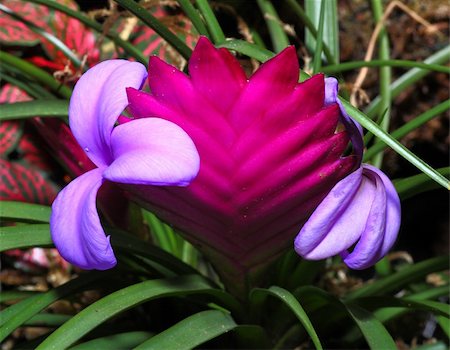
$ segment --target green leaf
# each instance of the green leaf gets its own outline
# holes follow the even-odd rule
[[[37,349],[61,349],[69,347],[99,325],[116,315],[140,304],[153,299],[178,295],[183,296],[191,294],[216,294],[221,291],[212,289],[205,279],[197,275],[198,276],[183,276],[170,279],[151,280],[142,282],[119,290],[106,296],[92,304],[80,312],[63,325],[53,332]]]
[[[442,303],[432,301],[422,300],[413,300],[410,298],[399,298],[384,296],[382,297],[372,297],[358,298],[354,303],[368,310],[373,310],[383,308],[404,308],[408,310],[423,310],[431,312],[443,316],[450,317],[450,305]]]
[[[134,349],[142,349],[153,349],[157,350],[162,349],[170,349],[185,350],[192,349],[216,337],[226,333],[235,328],[236,324],[230,315],[220,311],[214,310],[208,310],[190,316],[164,331],[156,335]]]
[[[51,211],[51,208],[47,206],[35,204],[19,202],[7,201],[2,201],[0,205],[0,218],[6,221],[23,222],[49,223]]]
[[[319,73],[322,63],[322,56],[324,36],[323,34],[324,30],[325,22],[325,10],[327,6],[326,3],[332,3],[333,0],[326,2],[320,1],[316,2],[313,0],[307,0],[307,4],[318,4],[320,9],[318,12],[319,13],[318,24],[318,32],[315,44],[314,54],[313,61],[313,73]],[[311,6],[315,10],[318,6]]]
[[[366,340],[368,344],[371,349],[381,349],[386,350],[391,349],[396,350],[397,347],[394,341],[381,322],[375,318],[373,314],[362,308],[357,305],[349,303],[350,304],[346,304],[347,309],[354,320],[360,329]]]
[[[136,237],[121,231],[107,228],[106,232],[111,235],[111,243],[114,249],[131,253],[148,258],[164,267],[177,273],[178,274],[195,274],[199,272],[171,254],[166,252],[160,248],[136,238]]]
[[[446,66],[437,64],[430,64],[422,62],[406,60],[388,59],[378,59],[380,60],[362,61],[355,61],[345,62],[338,64],[323,66],[321,67],[321,71],[326,74],[330,74],[337,73],[350,70],[358,69],[364,67],[380,67],[387,66],[391,67],[408,68],[418,68],[426,70],[450,74],[450,68]]]
[[[3,105],[0,109],[0,121],[8,120],[23,119],[35,117],[63,117],[63,119],[67,119],[68,115],[68,100],[55,100],[39,100],[23,102],[18,102],[11,104]]]
[[[450,189],[450,182],[429,165],[418,157],[399,142],[390,136],[387,132],[382,129],[373,121],[356,108],[352,106],[349,102],[341,98],[340,99],[348,114],[365,128],[371,132],[389,146],[413,165],[417,167],[421,171],[426,174],[446,189]]]
[[[27,76],[39,82],[50,89],[61,97],[69,99],[72,93],[71,89],[57,81],[53,76],[49,74],[45,71],[26,61],[15,56],[0,50],[0,62],[5,63],[10,66],[12,66],[22,72]],[[4,108],[2,105],[2,109]]]
[[[275,286],[273,286],[268,289],[255,289],[251,291],[250,297],[256,305],[260,305],[263,298],[267,295],[271,295],[281,300],[295,315],[299,320],[309,335],[316,349],[323,349],[318,336],[313,326],[310,321],[308,316],[299,302],[295,297],[295,296],[288,291],[282,288]]]
[[[449,285],[435,288],[425,290],[425,291],[405,296],[404,298],[400,298],[401,302],[407,303],[412,301],[422,303],[420,307],[421,309],[430,307],[428,304],[423,306],[423,301],[426,301],[426,299],[432,299],[448,295],[449,291]],[[385,323],[407,312],[411,312],[417,309],[410,307],[387,307],[385,308],[380,308],[373,312],[375,316],[380,322]],[[357,341],[361,336],[360,332],[356,328],[352,328],[344,338],[347,341],[352,343]],[[356,301],[358,304],[360,300],[369,300],[369,298],[361,298]],[[366,307],[371,307],[366,302]],[[436,305],[431,305],[432,309]],[[448,308],[448,304],[446,307]]]
[[[74,346],[69,349],[72,350],[79,350],[106,349],[123,350],[127,350],[133,348],[149,338],[154,335],[150,332],[138,331],[133,332],[121,333],[99,338],[94,339]]]
[[[195,28],[199,34],[204,36],[208,36],[208,31],[204,23],[202,18],[192,4],[190,0],[177,0],[180,6],[183,10],[186,15],[191,21]]]
[[[49,230],[49,224],[34,224],[32,225],[24,225],[16,226],[0,227],[0,252],[12,249],[27,248],[36,246],[45,247],[49,247],[53,245]]]
[[[40,293],[41,292],[29,291],[21,291],[9,290],[7,291],[1,291],[0,294],[0,303],[3,303],[13,301],[22,300]]]
[[[147,9],[139,4],[132,0],[115,0],[118,4],[132,13],[144,23],[150,27],[179,52],[185,59],[189,59],[192,53],[191,49],[179,38],[157,19],[147,11]]]
[[[274,56],[273,52],[269,50],[261,48],[254,44],[247,42],[243,40],[235,39],[230,39],[216,46],[219,48],[226,48],[232,50],[250,57],[255,59],[261,62],[265,62]]]
[[[26,326],[30,326],[49,327],[55,327],[59,326],[70,319],[71,317],[72,316],[63,314],[43,313],[39,313],[34,316],[27,321],[22,325]]]
[[[0,341],[2,341],[18,327],[38,313],[56,301],[81,290],[94,287],[105,278],[109,277],[113,274],[114,270],[112,270],[105,272],[90,272],[83,275],[45,293],[33,296],[9,307],[0,313]]]
[[[317,0],[305,0],[305,14],[311,21],[314,28],[318,28],[317,32],[313,33],[308,26],[305,35],[305,43],[309,51],[315,54],[314,58],[317,54],[317,46],[319,39],[328,47],[333,58],[333,62],[339,62],[340,53],[339,50],[339,34],[337,8],[337,0],[331,0],[323,1]],[[321,16],[323,19],[323,28],[321,31],[320,29]],[[323,15],[321,15],[322,8],[323,6]],[[323,56],[321,52],[319,56]]]
[[[441,188],[438,184],[427,175],[425,174],[419,174],[411,177],[400,179],[394,182],[395,187],[401,199],[404,200],[414,196],[421,193],[434,189]],[[446,167],[444,168],[436,169],[436,171],[446,176],[450,176],[450,167]]]
[[[410,86],[424,77],[431,72],[425,69],[417,68],[413,68],[401,76],[392,83],[389,88],[391,90],[392,98],[397,97],[400,93],[404,91]],[[438,51],[424,60],[424,64],[444,64],[450,60],[450,45]],[[364,111],[369,117],[373,116],[378,112],[381,107],[381,97],[376,97],[369,105]]]
[[[379,118],[382,119],[380,126],[384,131],[388,132],[390,123],[390,118],[391,102],[392,98],[391,94],[390,85],[392,78],[392,71],[390,66],[382,66],[379,70],[379,76],[380,92],[381,104],[378,113]],[[379,36],[378,53],[380,59],[387,60],[390,58],[389,47],[389,40],[385,27],[380,32]],[[374,22],[377,23],[382,20],[383,14],[383,6],[381,2],[377,0],[371,0],[374,18]],[[383,153],[378,153],[373,160],[373,165],[379,168],[381,167],[383,159]],[[375,138],[375,143],[379,142],[379,138]]]
[[[447,111],[450,109],[450,100],[446,100],[421,114],[399,128],[394,131],[390,133],[391,137],[398,140],[412,131],[418,128],[434,118]],[[370,159],[377,153],[381,151],[387,147],[384,142],[379,142],[371,147],[365,152],[364,156],[364,160]]]
[[[283,28],[279,17],[271,1],[267,0],[256,0],[268,28],[272,43],[273,48],[276,53],[280,52],[290,44],[287,36]]]
[[[196,0],[196,4],[204,19],[209,32],[215,44],[219,44],[225,41],[225,36],[219,23],[212,9],[207,0]]]
[[[384,278],[376,281],[372,284],[368,284],[350,293],[346,296],[346,300],[353,300],[358,298],[387,293],[407,285],[410,283],[420,279],[431,273],[448,269],[450,256],[442,256],[426,260],[403,268],[402,270]]]

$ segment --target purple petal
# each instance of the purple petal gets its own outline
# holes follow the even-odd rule
[[[325,79],[325,97],[324,101],[325,105],[336,103],[339,105],[341,112],[342,116],[341,121],[346,128],[349,134],[354,150],[354,152],[358,159],[358,163],[362,160],[362,156],[364,148],[363,139],[363,132],[362,128],[359,123],[358,123],[349,116],[341,102],[338,98],[338,82],[335,78],[331,77]]]
[[[200,161],[195,145],[188,135],[176,124],[159,118],[142,118],[117,126],[113,131],[111,139],[114,162],[104,171],[104,177],[111,181],[130,184],[161,185],[171,185],[184,186],[189,184],[198,173]]]
[[[367,173],[372,172],[373,176],[378,176],[382,181],[386,195],[386,227],[382,245],[376,260],[381,259],[391,248],[395,242],[400,228],[401,220],[401,210],[400,199],[394,186],[388,177],[379,169],[368,164],[363,164],[363,173]]]
[[[106,237],[100,222],[96,206],[96,202],[97,192],[103,182],[102,173],[103,169],[94,169],[82,175],[74,180],[60,192],[52,206],[52,213],[50,222],[50,226],[52,238],[56,246],[62,257],[71,263],[83,269],[94,269],[103,270],[111,268],[116,265],[116,260],[109,241],[109,237]]]
[[[380,177],[373,173],[368,174],[366,171],[363,171],[363,177],[374,184],[376,188],[375,192],[367,193],[361,193],[361,195],[368,196],[373,195],[371,206],[366,220],[366,224],[361,234],[361,237],[351,253],[344,252],[344,261],[351,269],[362,269],[370,267],[378,261],[379,252],[383,244],[385,230],[386,228],[386,192],[382,181]],[[355,213],[355,215],[360,215],[360,213]]]
[[[99,167],[107,166],[111,162],[110,141],[110,135],[114,125],[120,114],[128,104],[125,88],[130,87],[140,88],[147,75],[145,68],[142,64],[123,60],[110,60],[98,64],[86,72],[77,83],[70,101],[69,113],[70,127],[76,139],[92,161]]]
[[[349,214],[348,209],[355,209],[354,197],[358,197],[358,193],[362,180],[362,168],[360,168],[337,183],[317,208],[303,227],[295,240],[295,249],[299,255],[309,259],[320,259],[332,256],[337,254],[351,246],[359,237],[361,231],[348,233],[351,225],[355,229],[357,224],[350,224],[342,220],[344,218],[348,219]],[[363,222],[358,222],[357,226],[361,226]]]

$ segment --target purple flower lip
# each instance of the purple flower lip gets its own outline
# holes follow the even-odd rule
[[[317,208],[301,230],[295,241],[295,249],[298,254],[307,259],[318,260],[340,254],[347,265],[354,269],[364,269],[373,265],[385,255],[395,242],[400,224],[400,209],[399,198],[390,180],[378,169],[364,163],[360,168],[339,182],[335,186]],[[352,252],[347,251],[355,244]]]
[[[147,76],[144,65],[121,60],[110,60],[97,65],[84,74],[76,85],[70,103],[69,113],[70,127],[75,137],[88,156],[97,167],[75,179],[60,192],[53,204],[50,225],[52,238],[61,255],[69,262],[84,269],[109,269],[116,265],[116,260],[110,242],[101,225],[96,206],[97,192],[105,180],[126,184],[187,186],[197,174],[199,169],[199,157],[195,146],[187,134],[178,126],[168,121],[158,118],[136,120],[113,127],[127,104],[126,87],[139,88]]]

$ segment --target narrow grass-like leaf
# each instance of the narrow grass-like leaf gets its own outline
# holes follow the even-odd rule
[[[164,331],[156,335],[135,348],[136,350],[167,349],[187,350],[192,349],[214,338],[230,331],[237,326],[235,322],[229,314],[215,310],[208,310],[190,316]]]
[[[112,41],[119,47],[123,49],[127,54],[134,58],[138,61],[145,65],[149,64],[148,63],[148,58],[143,56],[141,51],[139,50],[127,41],[123,40],[117,35],[109,31],[105,32],[103,26],[99,23],[93,20],[85,15],[81,12],[70,8],[58,2],[51,0],[28,0],[26,1],[38,4],[43,5],[66,14],[67,15],[78,20],[82,23],[91,28],[95,30],[99,33],[104,35]]]
[[[60,314],[46,313],[39,313],[31,318],[22,325],[27,326],[50,327],[56,327],[61,325],[70,319],[72,317],[69,315]]]
[[[438,318],[438,323],[443,331],[445,333],[448,338],[450,338],[450,320],[448,317],[444,317],[440,316]]]
[[[421,171],[426,174],[446,189],[450,189],[450,181],[447,179],[409,150],[399,142],[393,138],[385,131],[378,127],[375,122],[370,119],[344,99],[340,98],[345,108],[349,115],[364,127],[393,149],[400,155]]]
[[[391,103],[392,96],[391,95],[390,85],[392,78],[392,71],[390,66],[383,66],[379,68],[379,79],[381,104],[378,113],[379,118],[381,119],[380,128],[387,132],[389,132]],[[378,40],[379,40],[378,51],[379,58],[383,60],[387,60],[390,58],[389,47],[389,40],[385,27],[380,32]],[[377,23],[383,18],[383,6],[381,2],[377,0],[373,0],[371,1],[374,18],[374,22]],[[381,169],[383,158],[383,153],[377,153],[372,160],[373,165]],[[381,141],[377,138],[375,138],[375,144]]]
[[[407,88],[415,83],[430,73],[431,71],[426,69],[418,68],[413,68],[401,76],[392,83],[389,88],[390,89],[392,98],[396,97]],[[450,45],[438,51],[424,60],[424,64],[444,64],[450,60]],[[377,113],[381,107],[381,99],[378,95],[367,107],[364,111],[369,117],[373,117]]]
[[[43,247],[49,247],[53,245],[50,235],[48,224],[34,224],[32,225],[26,225],[14,226],[0,227],[0,252],[12,249],[27,248],[36,246]]]
[[[394,182],[395,187],[402,201],[419,194],[431,190],[441,188],[436,182],[431,179],[425,174],[420,174],[410,177],[401,179]],[[448,177],[450,176],[450,167],[446,167],[435,170]]]
[[[257,0],[257,3],[264,18],[271,38],[273,48],[276,53],[280,52],[290,44],[286,33],[283,28],[279,17],[272,3],[268,0]]]
[[[181,257],[179,246],[179,242],[172,229],[166,224],[160,220],[157,216],[150,212],[146,210],[142,210],[142,217],[147,224],[149,228],[155,243],[163,249],[172,254],[178,257]]]
[[[172,46],[187,60],[192,55],[192,50],[179,38],[173,33],[146,9],[133,0],[115,0],[118,4],[133,14],[138,18],[145,24],[151,28]]]
[[[116,334],[109,336],[94,339],[74,346],[69,349],[71,350],[82,350],[103,349],[126,350],[133,348],[153,336],[153,333],[142,331],[135,331],[133,332],[129,332]]]
[[[6,6],[0,4],[0,11],[8,15],[27,26],[29,29],[45,38],[62,52],[68,57],[76,67],[80,67],[81,63],[80,59],[59,39],[52,34],[47,32],[33,23],[24,18],[10,9]]]
[[[330,74],[367,67],[380,67],[387,66],[391,67],[408,68],[416,68],[443,73],[450,74],[450,68],[446,66],[438,64],[430,64],[423,62],[395,59],[377,59],[379,60],[363,61],[359,61],[343,62],[339,64],[336,64],[324,66],[321,67],[321,71],[326,74]]]
[[[445,286],[429,289],[419,293],[412,294],[400,299],[405,302],[411,301],[422,302],[428,299],[434,299],[439,297],[444,296],[449,294],[449,285]],[[407,312],[411,312],[417,310],[409,307],[389,307],[387,308],[382,308],[375,311],[374,312],[375,317],[383,323],[385,323]],[[353,328],[345,335],[344,339],[349,342],[352,343],[356,342],[362,336],[357,328]],[[365,298],[357,300],[358,304],[360,300],[364,300]]]
[[[271,58],[275,55],[272,51],[262,48],[256,45],[243,40],[235,39],[230,39],[216,46],[222,48],[226,48],[232,50],[250,57],[255,59],[261,62],[265,62]]]
[[[121,231],[110,229],[106,229],[107,233],[111,235],[111,243],[114,249],[116,249],[135,254],[145,257],[179,274],[196,274],[197,270],[186,264],[171,254],[151,244],[145,242],[133,236]]]
[[[441,341],[438,341],[434,343],[429,343],[420,345],[414,348],[414,350],[448,350],[448,345]],[[450,323],[446,324],[448,325],[445,331],[446,331],[450,330]],[[449,338],[450,336],[449,334],[448,334],[447,335]]]
[[[357,305],[349,303],[350,304],[346,304],[347,309],[354,320],[357,324],[365,338],[368,344],[371,349],[381,349],[386,350],[391,349],[396,350],[397,346],[392,338],[381,322],[375,318],[373,314],[362,308]]]
[[[258,325],[239,325],[232,330],[236,336],[237,340],[237,344],[239,349],[268,349],[272,348],[271,340],[270,340],[266,331],[264,328]]]
[[[319,6],[320,10],[318,11],[319,15],[318,20],[318,32],[317,37],[315,42],[315,46],[313,60],[313,73],[319,73],[322,63],[322,59],[323,43],[324,37],[323,37],[325,22],[325,14],[326,2],[322,1],[317,2],[313,0],[309,0],[308,3],[311,3],[313,8],[316,8],[316,4]],[[334,0],[329,0],[332,1]]]
[[[151,280],[142,282],[117,291],[106,296],[87,307],[76,315],[50,335],[37,349],[61,349],[69,347],[96,327],[112,317],[131,308],[150,300],[158,298],[180,295],[184,297],[190,294],[216,294],[221,291],[212,289],[209,284],[202,277],[198,276],[182,276],[172,279]]]
[[[305,0],[305,15],[310,19],[315,28],[318,28],[317,32],[314,34],[308,29],[305,34],[305,43],[308,49],[316,55],[317,55],[317,50],[318,40],[322,41],[321,47],[325,44],[330,48],[331,54],[334,58],[333,62],[339,62],[339,39],[337,9],[337,4],[336,0],[329,0],[325,1],[317,0]],[[321,19],[323,22],[323,30],[320,29],[320,25]],[[322,52],[320,57],[322,60]]]
[[[391,137],[398,140],[399,139],[436,117],[450,109],[450,100],[446,100],[421,114],[399,128],[389,134]],[[370,159],[377,153],[381,151],[387,147],[383,141],[374,145],[367,150],[364,155],[364,160]]]
[[[354,303],[368,310],[373,310],[383,308],[403,308],[411,310],[422,310],[427,311],[443,316],[450,317],[450,305],[438,302],[426,300],[413,300],[410,298],[398,298],[386,296],[381,297],[369,297],[361,298],[357,299]]]
[[[0,219],[5,220],[17,222],[30,222],[45,223],[49,223],[50,216],[51,212],[51,208],[47,206],[35,204],[19,202],[9,201],[2,201],[0,204]]]
[[[24,91],[25,93],[34,98],[49,99],[56,99],[56,97],[50,92],[42,88],[42,86],[35,83],[29,80],[26,76],[22,74],[16,69],[2,62],[0,69],[0,78],[6,82],[11,84]]]
[[[305,11],[296,0],[285,0],[295,14],[299,17],[300,21],[304,24],[307,29],[312,35],[314,38],[318,38],[318,33],[316,27],[313,22],[308,16]],[[338,55],[334,56],[332,52],[326,43],[323,43],[323,51],[327,61],[330,64],[335,64],[339,59],[339,52],[337,51]]]
[[[3,341],[8,335],[25,322],[56,301],[88,287],[94,287],[105,278],[112,276],[112,271],[108,271],[106,272],[90,272],[83,275],[47,292],[28,298],[3,310],[0,314],[0,341]]]
[[[26,61],[15,56],[0,50],[0,62],[5,63],[16,68],[31,78],[41,83],[60,96],[64,98],[70,98],[71,94],[71,89],[57,81],[54,77],[45,71]]]
[[[288,291],[282,288],[275,286],[273,286],[268,289],[255,289],[251,292],[250,297],[252,299],[258,299],[267,295],[271,295],[281,300],[295,315],[301,323],[310,337],[316,349],[323,349],[319,338],[313,326],[310,321],[308,316],[299,302],[295,297],[295,296]]]
[[[419,279],[423,278],[428,274],[444,270],[448,268],[450,261],[450,256],[442,256],[426,260],[403,268],[402,270],[382,279],[378,280],[371,284],[368,284],[350,293],[346,296],[346,300],[352,300],[358,298],[383,294],[393,291]]]
[[[40,292],[30,291],[22,291],[8,290],[6,291],[1,291],[0,294],[0,303],[22,300],[32,296],[34,296]]]
[[[208,31],[201,17],[195,8],[192,4],[190,0],[177,0],[180,6],[183,10],[186,15],[191,21],[195,28],[199,34],[204,36],[208,36]]]
[[[3,105],[0,109],[0,121],[22,119],[30,118],[38,116],[41,117],[61,117],[64,119],[68,118],[68,100],[34,100],[36,101],[19,102]]]
[[[225,36],[219,23],[210,5],[207,0],[196,0],[195,2],[205,21],[209,32],[214,43],[217,44],[223,43],[225,40]]]

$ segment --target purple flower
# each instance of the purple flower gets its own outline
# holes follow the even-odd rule
[[[168,185],[185,186],[196,176],[199,168],[199,158],[196,148],[188,135],[178,126],[168,121],[157,118],[147,118],[116,125],[119,117],[128,104],[126,92],[127,87],[140,88],[148,74],[143,65],[122,60],[110,60],[97,65],[84,74],[76,85],[70,102],[69,115],[71,129],[76,139],[97,168],[78,177],[60,192],[53,204],[50,225],[52,238],[61,255],[68,261],[81,268],[103,270],[115,266],[116,260],[109,241],[101,225],[96,206],[97,192],[105,181],[135,185],[153,185],[164,186]]]
[[[342,113],[342,122],[350,132],[353,148],[358,160],[361,165],[352,173],[337,183],[317,208],[303,227],[295,240],[295,249],[298,254],[307,259],[317,260],[340,254],[347,265],[354,269],[362,269],[372,266],[385,255],[395,242],[400,225],[401,218],[399,197],[394,187],[388,178],[378,169],[367,164],[361,164],[363,150],[362,133],[359,125],[350,118],[337,97],[337,81],[333,78],[328,78],[326,82],[326,103],[338,103]],[[348,250],[354,246],[353,251]]]
[[[179,124],[192,138],[200,154],[201,164],[199,175],[187,188],[150,187],[140,188],[125,187],[135,200],[175,226],[209,258],[230,288],[242,283],[245,276],[256,276],[274,259],[289,248],[299,229],[335,184],[356,169],[359,163],[354,155],[344,157],[343,153],[349,141],[349,134],[338,125],[342,115],[338,105],[327,100],[324,75],[320,74],[298,84],[299,66],[294,46],[289,47],[263,65],[248,78],[236,58],[227,49],[217,49],[205,38],[200,38],[189,62],[189,76],[156,57],[149,58],[149,85],[151,93],[128,88],[129,110],[134,118],[160,117]]]

